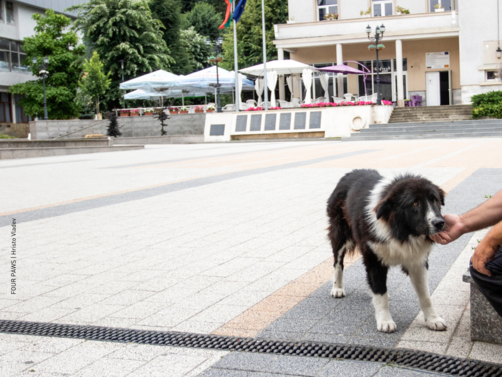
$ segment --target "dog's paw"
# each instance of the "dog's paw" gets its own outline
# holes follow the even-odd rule
[[[345,292],[343,288],[337,288],[333,287],[331,291],[331,296],[335,298],[342,298],[346,296]]]
[[[377,327],[378,331],[387,333],[391,333],[397,330],[397,326],[394,321],[390,320],[391,321],[384,321],[377,323]]]
[[[435,317],[433,318],[429,318],[426,322],[428,328],[435,331],[444,331],[447,329],[447,325],[445,320],[439,317]]]

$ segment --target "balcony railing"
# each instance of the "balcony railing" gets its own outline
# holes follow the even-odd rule
[[[451,12],[433,13],[388,16],[382,17],[361,17],[353,19],[299,23],[293,23],[276,25],[275,34],[276,44],[282,44],[279,42],[295,39],[295,40],[315,38],[319,42],[326,38],[361,39],[367,39],[365,32],[365,28],[368,24],[373,28],[380,24],[384,23],[386,27],[386,38],[388,39],[395,35],[417,35],[430,33],[447,32],[454,32],[458,27],[458,17],[456,11]]]

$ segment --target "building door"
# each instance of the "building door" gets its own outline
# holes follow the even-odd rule
[[[441,106],[441,87],[440,72],[426,72],[426,88],[427,106]]]

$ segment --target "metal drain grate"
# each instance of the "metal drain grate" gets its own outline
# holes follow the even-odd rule
[[[100,341],[168,346],[200,348],[231,351],[240,351],[298,356],[392,363],[399,366],[458,376],[479,377],[502,377],[502,366],[458,358],[411,350],[404,350],[359,346],[337,345],[325,343],[305,342],[289,342],[248,338],[238,338],[224,336],[171,332],[143,331],[139,330],[92,326],[83,326],[46,323],[0,320],[0,332],[4,333],[67,338]]]

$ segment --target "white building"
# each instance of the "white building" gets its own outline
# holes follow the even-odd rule
[[[501,83],[497,72],[502,61],[497,51],[499,44],[498,25],[500,18],[497,0],[474,1],[470,0],[288,0],[289,12],[288,24],[275,25],[275,43],[279,52],[279,60],[287,50],[292,59],[318,66],[323,66],[348,62],[358,62],[371,70],[371,74],[366,78],[367,93],[371,94],[375,89],[376,63],[375,51],[368,50],[369,43],[366,26],[370,25],[374,36],[376,26],[386,25],[383,42],[385,49],[380,51],[381,93],[384,99],[395,101],[402,107],[405,98],[421,94],[426,105],[443,105],[469,103],[473,94],[502,89]],[[330,97],[349,92],[356,95],[364,95],[364,76],[356,75],[330,79]],[[318,79],[314,81],[316,97],[325,95]],[[324,20],[326,14],[337,14],[338,20]],[[397,7],[408,9],[410,14],[398,14]],[[357,63],[346,63],[355,68],[359,67]],[[281,97],[286,91],[281,88]]]
[[[12,85],[35,79],[28,70],[23,62],[25,55],[22,48],[22,42],[23,38],[34,35],[34,29],[36,22],[31,18],[36,13],[44,14],[46,9],[54,9],[56,12],[64,14],[70,17],[74,17],[74,15],[64,11],[71,6],[86,2],[82,0],[14,0],[12,1],[0,0],[0,124],[3,129],[12,123],[23,123],[28,122],[28,117],[23,113],[23,109],[16,104],[19,99],[8,93],[8,88]]]

